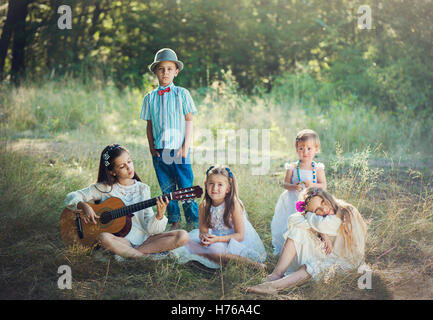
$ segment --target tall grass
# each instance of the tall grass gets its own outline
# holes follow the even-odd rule
[[[130,149],[135,166],[143,181],[150,186],[152,195],[159,195],[160,191],[150,159],[145,133],[145,123],[138,119],[143,96],[148,87],[141,91],[130,89],[120,91],[110,84],[94,82],[85,86],[72,80],[36,84],[28,84],[18,88],[0,87],[1,114],[0,175],[0,189],[3,204],[0,209],[0,299],[227,299],[276,298],[243,294],[241,287],[258,283],[265,274],[236,263],[211,273],[190,264],[180,265],[171,260],[154,261],[150,260],[117,262],[110,255],[102,254],[102,259],[94,259],[100,253],[64,247],[60,239],[58,221],[66,193],[89,185],[96,180],[99,152],[109,143],[120,142]],[[191,92],[197,103],[198,112],[194,119],[196,128],[209,128],[215,133],[222,128],[265,128],[271,130],[271,169],[267,175],[252,176],[248,165],[230,165],[238,180],[241,199],[245,205],[250,220],[262,239],[268,254],[267,265],[270,271],[278,260],[272,254],[270,224],[275,204],[282,190],[278,183],[284,178],[283,162],[295,158],[292,140],[298,130],[308,127],[318,131],[322,142],[321,160],[325,160],[328,188],[335,195],[355,205],[367,220],[369,226],[366,261],[373,269],[373,290],[358,290],[356,271],[338,276],[324,283],[308,282],[299,287],[281,292],[278,299],[393,299],[393,289],[405,281],[417,281],[409,274],[397,274],[398,266],[415,269],[424,277],[431,276],[433,269],[433,215],[432,168],[416,165],[420,159],[431,157],[431,150],[413,142],[419,139],[431,144],[432,137],[423,134],[432,130],[424,125],[428,119],[404,119],[404,115],[397,115],[371,108],[357,107],[353,102],[339,101],[325,107],[306,103],[295,96],[284,100],[285,92],[244,96],[236,93],[236,83],[229,79],[204,90]],[[57,286],[57,267],[66,264],[73,269],[73,290],[60,290]],[[195,183],[201,185],[208,164],[193,164]],[[372,160],[383,158],[391,165],[372,167]],[[408,160],[403,167],[399,161],[402,157]]]
[[[326,84],[322,84],[321,90],[311,85],[300,76],[283,80],[269,94],[261,93],[254,96],[245,96],[237,92],[236,82],[228,74],[225,81],[215,82],[209,88],[191,91],[197,105],[198,112],[195,118],[195,127],[210,129],[216,134],[218,129],[257,129],[266,128],[271,130],[271,150],[274,157],[294,157],[293,140],[298,130],[309,128],[318,131],[322,144],[322,154],[324,158],[332,157],[337,143],[344,153],[360,152],[369,146],[376,150],[375,158],[409,159],[418,161],[429,159],[433,156],[433,150],[425,146],[433,144],[433,116],[419,118],[412,114],[383,111],[378,107],[361,106],[353,96],[341,99],[332,98],[333,90]],[[77,131],[81,134],[96,135],[100,137],[132,139],[145,136],[145,122],[138,119],[143,97],[151,88],[118,90],[113,84],[96,81],[85,86],[78,81],[65,79],[64,81],[48,81],[37,85],[30,83],[14,89],[4,85],[0,86],[1,123],[0,128],[5,136],[58,137],[62,135],[70,135]],[[322,100],[328,104],[320,104]]]
[[[58,221],[66,192],[86,186],[95,180],[98,154],[91,155],[86,159],[72,161],[59,155],[46,158],[40,155],[30,157],[23,152],[11,151],[9,143],[0,154],[1,179],[0,190],[4,196],[4,204],[1,208],[0,232],[2,236],[0,262],[0,298],[39,299],[193,299],[227,299],[276,298],[244,295],[241,288],[245,286],[258,283],[265,274],[234,263],[212,273],[203,272],[192,265],[179,265],[173,260],[154,261],[148,260],[117,263],[109,254],[105,260],[94,259],[94,253],[71,248],[65,248],[61,242],[58,227]],[[431,253],[433,249],[433,218],[431,212],[433,201],[431,174],[418,173],[414,183],[388,170],[370,169],[367,164],[369,153],[363,152],[350,159],[341,159],[331,164],[328,172],[329,190],[334,194],[356,205],[369,223],[366,261],[374,270],[373,289],[367,292],[357,288],[356,279],[360,276],[355,272],[338,276],[324,283],[308,282],[300,287],[281,292],[280,299],[375,299],[392,298],[389,280],[380,273],[398,264],[415,265],[427,276],[432,270]],[[276,173],[264,176],[251,176],[247,167],[236,165],[231,170],[237,175],[240,188],[240,197],[246,206],[249,218],[262,239],[268,254],[267,265],[271,271],[278,259],[272,255],[270,225],[274,206],[282,190],[277,183],[284,175]],[[71,267],[73,274],[73,290],[61,290],[57,288],[57,267],[67,264]],[[160,193],[152,168],[137,160],[137,170],[151,187],[153,196]],[[205,167],[195,165],[196,183],[200,184]],[[81,148],[71,143],[69,150],[73,153]]]

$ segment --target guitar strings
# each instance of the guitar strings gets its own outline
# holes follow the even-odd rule
[[[113,210],[109,213],[112,219],[116,219],[126,215],[130,213],[135,212],[147,207],[155,205],[157,201],[155,200],[158,198],[154,198],[145,201],[127,206]],[[165,197],[169,199],[171,198],[172,200],[172,194],[177,194],[181,201],[185,198],[194,198],[195,194],[190,195],[186,195],[182,194],[194,190],[194,188],[189,188],[185,190],[179,195],[177,191],[172,192],[167,194],[163,194],[162,197]]]

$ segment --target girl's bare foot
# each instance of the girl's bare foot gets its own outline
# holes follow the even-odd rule
[[[249,293],[266,294],[276,295],[278,292],[278,290],[273,287],[270,283],[264,283],[254,286],[245,288],[245,292]]]
[[[268,282],[277,280],[282,278],[283,277],[279,275],[274,273],[272,273],[267,276],[267,277],[263,279],[264,282]]]

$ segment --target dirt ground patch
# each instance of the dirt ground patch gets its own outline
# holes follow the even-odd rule
[[[433,276],[427,274],[419,267],[407,264],[400,266],[377,271],[386,282],[388,288],[392,294],[395,300],[433,300]]]

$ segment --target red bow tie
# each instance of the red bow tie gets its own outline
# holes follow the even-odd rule
[[[163,90],[159,90],[158,93],[161,97],[165,92],[170,92],[170,87],[167,87],[167,88]]]

